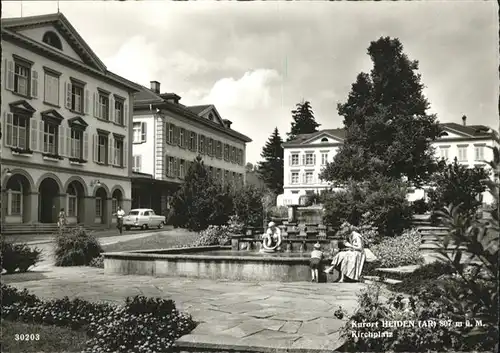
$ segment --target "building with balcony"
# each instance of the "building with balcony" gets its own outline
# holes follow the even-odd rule
[[[300,196],[320,192],[331,188],[330,183],[320,179],[319,175],[327,163],[332,161],[338,149],[343,143],[345,136],[345,129],[327,129],[310,134],[300,135],[294,140],[284,143],[284,193],[278,196],[277,203],[281,205],[298,204]],[[465,116],[461,124],[455,123],[446,123],[440,124],[444,134],[432,144],[435,149],[436,157],[447,159],[448,163],[452,162],[456,157],[460,163],[470,167],[481,166],[487,167],[487,161],[493,160],[493,152],[489,147],[499,146],[499,137],[497,132],[483,125],[467,125]],[[425,188],[412,190],[408,197],[411,202],[425,197]],[[486,191],[483,195],[483,203],[489,203],[493,202],[492,196]]]
[[[59,210],[65,208],[69,223],[109,226],[114,222],[112,215],[119,204],[127,211],[131,202],[131,152],[132,94],[140,89],[138,85],[110,72],[76,31],[62,13],[48,15],[3,19],[1,24],[2,42],[2,63],[1,108],[2,112],[1,169],[2,224],[56,223]]]
[[[215,179],[240,186],[245,183],[245,158],[246,144],[252,140],[231,128],[231,121],[222,118],[214,105],[186,106],[178,102],[182,98],[172,93],[160,93],[160,83],[152,80],[150,89],[145,87],[135,95],[133,114],[133,148],[132,167],[134,172],[133,181],[133,207],[149,207],[159,214],[167,214],[169,197],[179,188],[190,165],[197,156],[201,156]]]

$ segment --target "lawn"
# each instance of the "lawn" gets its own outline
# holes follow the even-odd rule
[[[103,246],[103,250],[106,252],[116,252],[136,250],[145,250],[171,248],[188,245],[198,238],[198,233],[182,229],[176,229],[164,234],[157,234],[147,237]]]
[[[1,237],[9,242],[18,243],[30,242],[39,241],[45,242],[46,241],[50,241],[54,239],[54,234],[22,234],[18,235],[5,235]],[[94,235],[98,238],[106,238],[110,237],[119,236],[119,231],[115,228],[111,228],[111,229],[92,231]],[[139,234],[149,232],[147,233],[164,231],[167,229],[165,228],[161,230],[160,229],[138,230],[136,229],[128,231],[124,231],[123,235],[134,234]]]
[[[1,324],[2,338],[2,352],[11,353],[44,352],[80,352],[85,348],[85,344],[88,338],[85,332],[72,330],[67,328],[46,325],[25,323],[6,320],[2,320]],[[20,340],[20,335],[25,335],[34,340]]]

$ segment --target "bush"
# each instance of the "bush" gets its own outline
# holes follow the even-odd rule
[[[349,320],[341,332],[347,341],[342,350],[364,352],[368,351],[389,352],[403,352],[409,351],[416,352],[439,351],[453,352],[460,351],[493,351],[497,337],[492,335],[487,339],[479,339],[470,335],[478,327],[474,324],[476,317],[470,315],[465,303],[474,298],[474,294],[466,289],[461,282],[445,277],[438,284],[431,287],[424,287],[418,292],[418,296],[411,296],[405,299],[401,294],[393,294],[384,300],[381,294],[380,285],[369,286],[358,296],[359,309]],[[464,299],[465,312],[462,308],[450,304],[446,299],[452,293],[458,293]],[[415,326],[388,328],[380,329],[382,321],[406,321]],[[353,328],[353,324],[361,322],[378,323],[378,328]],[[496,322],[487,322],[483,320],[484,329],[489,330],[495,326]],[[389,337],[369,336],[383,330],[389,333]],[[436,326],[419,325],[419,322],[434,322]],[[352,331],[365,334],[353,338]],[[471,327],[465,325],[466,320],[472,323]],[[462,326],[455,325],[456,322],[462,322]]]
[[[2,285],[2,302],[2,318],[4,319],[69,327],[73,329],[85,329],[90,337],[85,352],[161,352],[170,351],[174,341],[181,336],[190,332],[196,325],[190,316],[178,312],[173,301],[159,298],[147,298],[140,296],[126,299],[124,307],[103,303],[94,303],[79,299],[70,300],[66,298],[48,301],[42,301],[24,291],[20,292],[7,286]]]
[[[438,211],[451,204],[456,206],[460,205],[460,211],[469,217],[473,217],[482,203],[476,196],[480,195],[487,189],[481,181],[489,177],[488,172],[482,167],[469,168],[459,163],[455,157],[454,162],[445,166],[437,173],[433,177],[431,185],[432,187],[428,192],[431,210]]]
[[[269,208],[268,217],[271,218],[288,218],[288,207],[286,206],[273,206]]]
[[[381,267],[396,267],[408,265],[423,264],[423,259],[420,253],[419,248],[421,244],[421,235],[417,230],[412,229],[397,237],[384,239],[378,244],[372,246],[371,248],[372,252],[376,255]]]
[[[343,191],[334,192],[325,197],[325,202],[324,223],[337,228],[345,221],[357,226],[364,222],[373,224],[381,236],[394,236],[399,234],[410,225],[412,217],[412,211],[409,203],[406,198],[407,190],[404,184],[395,181],[377,180],[373,180],[365,183],[355,182],[349,182]],[[369,214],[368,218],[363,219],[363,214]]]
[[[234,206],[234,212],[246,227],[260,227],[263,223],[263,207],[262,200],[264,196],[264,190],[252,185],[245,185],[243,188],[235,190],[233,198]]]
[[[55,266],[88,266],[93,259],[101,254],[102,248],[97,238],[83,228],[80,227],[69,231],[59,232],[55,237]]]
[[[225,226],[217,226],[211,225],[205,230],[201,232],[199,238],[191,246],[206,246],[221,245],[225,245],[229,244],[231,240],[230,237],[229,227]]]
[[[413,295],[417,295],[422,290],[426,288],[431,288],[436,286],[436,283],[442,283],[443,278],[456,274],[456,270],[447,262],[436,261],[431,263],[422,265],[410,274],[406,274],[402,277],[402,281],[395,284],[389,285],[390,289],[395,292],[399,292]]]
[[[29,268],[37,263],[41,260],[41,250],[37,248],[31,248],[25,244],[13,244],[6,241],[2,239],[0,243],[0,252],[1,266],[5,269],[7,273],[13,273],[17,269],[21,272],[26,272]]]
[[[232,215],[234,216],[231,216],[228,222],[228,232],[232,234],[243,234],[245,227],[245,225],[240,219],[237,215]]]
[[[99,268],[104,268],[104,258],[101,254],[100,256],[93,258],[89,264],[89,266]]]
[[[411,206],[414,214],[422,215],[425,214],[430,211],[430,207],[428,203],[423,199],[420,199],[413,202],[412,202]]]

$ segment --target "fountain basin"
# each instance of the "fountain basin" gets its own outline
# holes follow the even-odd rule
[[[310,257],[309,252],[300,253],[292,252],[261,253],[254,251],[231,250],[231,246],[210,246],[204,247],[147,250],[123,252],[103,253],[105,273],[112,274],[135,275],[148,275],[162,277],[170,276],[247,281],[269,281],[286,282],[309,281],[311,277],[309,265]],[[331,259],[325,259],[328,263]]]

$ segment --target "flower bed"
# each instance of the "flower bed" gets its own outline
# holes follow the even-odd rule
[[[94,303],[79,299],[72,300],[68,298],[46,301],[41,300],[26,291],[20,291],[12,287],[2,284],[1,289],[2,302],[1,313],[3,319],[8,320],[53,325],[70,328],[74,330],[85,330],[89,338],[85,352],[91,353],[108,352],[132,352],[136,353],[151,352],[169,352],[176,339],[190,332],[196,325],[189,315],[178,312],[173,301],[159,298],[148,298],[141,296],[127,298],[124,306],[119,306],[102,303]]]

